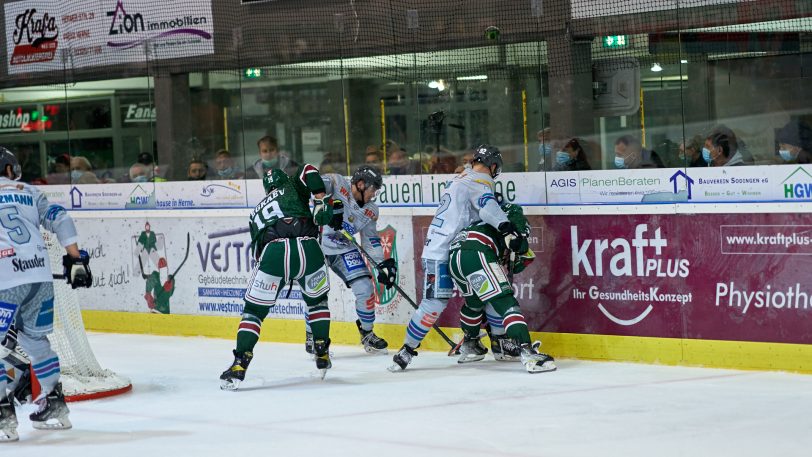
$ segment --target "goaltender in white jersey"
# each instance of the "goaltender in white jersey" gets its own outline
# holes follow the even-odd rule
[[[429,227],[422,256],[422,264],[424,272],[423,289],[423,296],[417,311],[413,315],[407,327],[404,345],[393,358],[395,364],[389,369],[395,371],[405,369],[417,353],[415,350],[445,308],[453,291],[453,285],[448,266],[450,244],[454,237],[463,229],[474,222],[483,221],[498,229],[508,241],[520,236],[514,224],[509,221],[497,202],[494,192],[494,178],[501,172],[502,156],[498,149],[489,145],[480,145],[474,151],[472,165],[450,181],[441,197],[440,204]]]

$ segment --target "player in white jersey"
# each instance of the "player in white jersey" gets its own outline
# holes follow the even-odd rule
[[[63,429],[71,427],[59,379],[59,361],[46,336],[53,331],[54,295],[50,262],[46,246],[39,229],[40,225],[56,234],[68,254],[62,259],[66,274],[73,287],[91,287],[92,278],[88,265],[89,257],[87,253],[78,249],[77,242],[78,237],[73,222],[63,207],[49,203],[44,194],[34,187],[20,182],[21,168],[14,154],[0,146],[0,278],[0,341],[4,339],[12,324],[16,326],[19,343],[30,359],[32,376],[37,379],[41,388],[32,400],[38,405],[38,410],[29,416],[35,429]],[[17,422],[14,404],[6,392],[8,377],[5,363],[0,363],[0,441],[17,441]],[[0,344],[0,359],[5,359],[9,354],[9,348]]]
[[[334,200],[340,200],[343,204],[343,230],[353,235],[359,232],[363,249],[370,254],[375,264],[378,282],[389,288],[396,282],[397,267],[393,258],[385,259],[379,235],[377,231],[378,208],[374,201],[375,195],[382,186],[382,178],[380,172],[374,167],[363,165],[354,172],[350,182],[344,177],[338,174],[326,174],[322,176],[327,193],[332,194]],[[375,316],[374,287],[370,273],[358,248],[343,235],[328,226],[324,226],[322,234],[322,248],[329,266],[344,282],[352,291],[356,298],[355,305],[358,318],[356,322],[364,349],[369,353],[386,353],[388,343],[373,332]],[[307,350],[312,353],[312,335],[307,327]]]
[[[422,254],[422,264],[424,272],[423,296],[418,308],[408,323],[404,345],[393,358],[392,371],[404,370],[417,353],[416,349],[445,308],[453,290],[453,283],[448,268],[450,244],[458,233],[472,223],[482,221],[496,228],[505,239],[506,245],[515,249],[523,235],[519,233],[515,225],[509,221],[497,202],[494,193],[494,178],[501,172],[502,156],[498,148],[488,145],[481,145],[475,149],[471,168],[467,168],[448,183],[441,197],[440,204],[430,225]]]

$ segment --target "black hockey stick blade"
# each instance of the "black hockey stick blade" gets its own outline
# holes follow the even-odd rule
[[[187,232],[186,245],[186,252],[184,257],[180,264],[174,272],[172,273],[172,277],[175,277],[180,269],[183,267],[187,260],[189,255],[190,245],[190,234],[191,233]]]

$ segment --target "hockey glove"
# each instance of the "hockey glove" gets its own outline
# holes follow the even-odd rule
[[[68,283],[75,289],[79,287],[83,287],[90,288],[92,285],[92,274],[89,268],[89,256],[87,252],[83,250],[80,250],[80,258],[74,258],[69,255],[63,256],[63,273]]]
[[[333,208],[330,194],[326,194],[320,199],[314,199],[313,219],[315,224],[321,226],[328,225],[331,221],[333,217]]]
[[[377,278],[379,283],[384,285],[387,289],[392,287],[396,283],[397,277],[397,266],[394,259],[390,258],[384,260],[376,266],[378,273]]]
[[[506,221],[499,225],[498,229],[503,238],[506,247],[517,254],[522,255],[528,251],[529,247],[526,237],[520,233],[514,223]]]
[[[3,359],[12,352],[14,351],[17,345],[17,333],[16,328],[13,324],[9,327],[5,336],[0,344],[0,360]]]
[[[339,200],[333,200],[333,216],[329,224],[328,224],[333,230],[338,231],[342,230],[343,226],[343,220],[344,204]]]
[[[525,269],[531,263],[535,260],[535,254],[532,249],[528,249],[526,253],[520,255],[515,259],[513,267],[513,273],[519,273]]]

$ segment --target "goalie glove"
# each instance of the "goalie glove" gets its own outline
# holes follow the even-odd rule
[[[89,256],[87,252],[83,250],[80,250],[80,258],[74,258],[69,255],[63,256],[63,273],[68,283],[75,289],[79,287],[83,287],[90,288],[92,285],[92,275],[89,266]]]
[[[384,260],[376,266],[378,272],[377,279],[379,283],[384,285],[387,289],[392,287],[396,283],[397,277],[397,266],[394,259],[390,258]]]
[[[343,219],[344,205],[342,201],[338,200],[333,200],[333,216],[328,225],[335,231],[339,231],[343,229]]]
[[[330,224],[333,218],[334,214],[332,202],[330,194],[325,194],[321,199],[314,199],[313,219],[315,224],[322,226]]]
[[[515,224],[509,221],[505,221],[499,225],[498,229],[503,238],[506,247],[517,254],[522,255],[528,251],[529,245],[526,237],[519,232]]]

